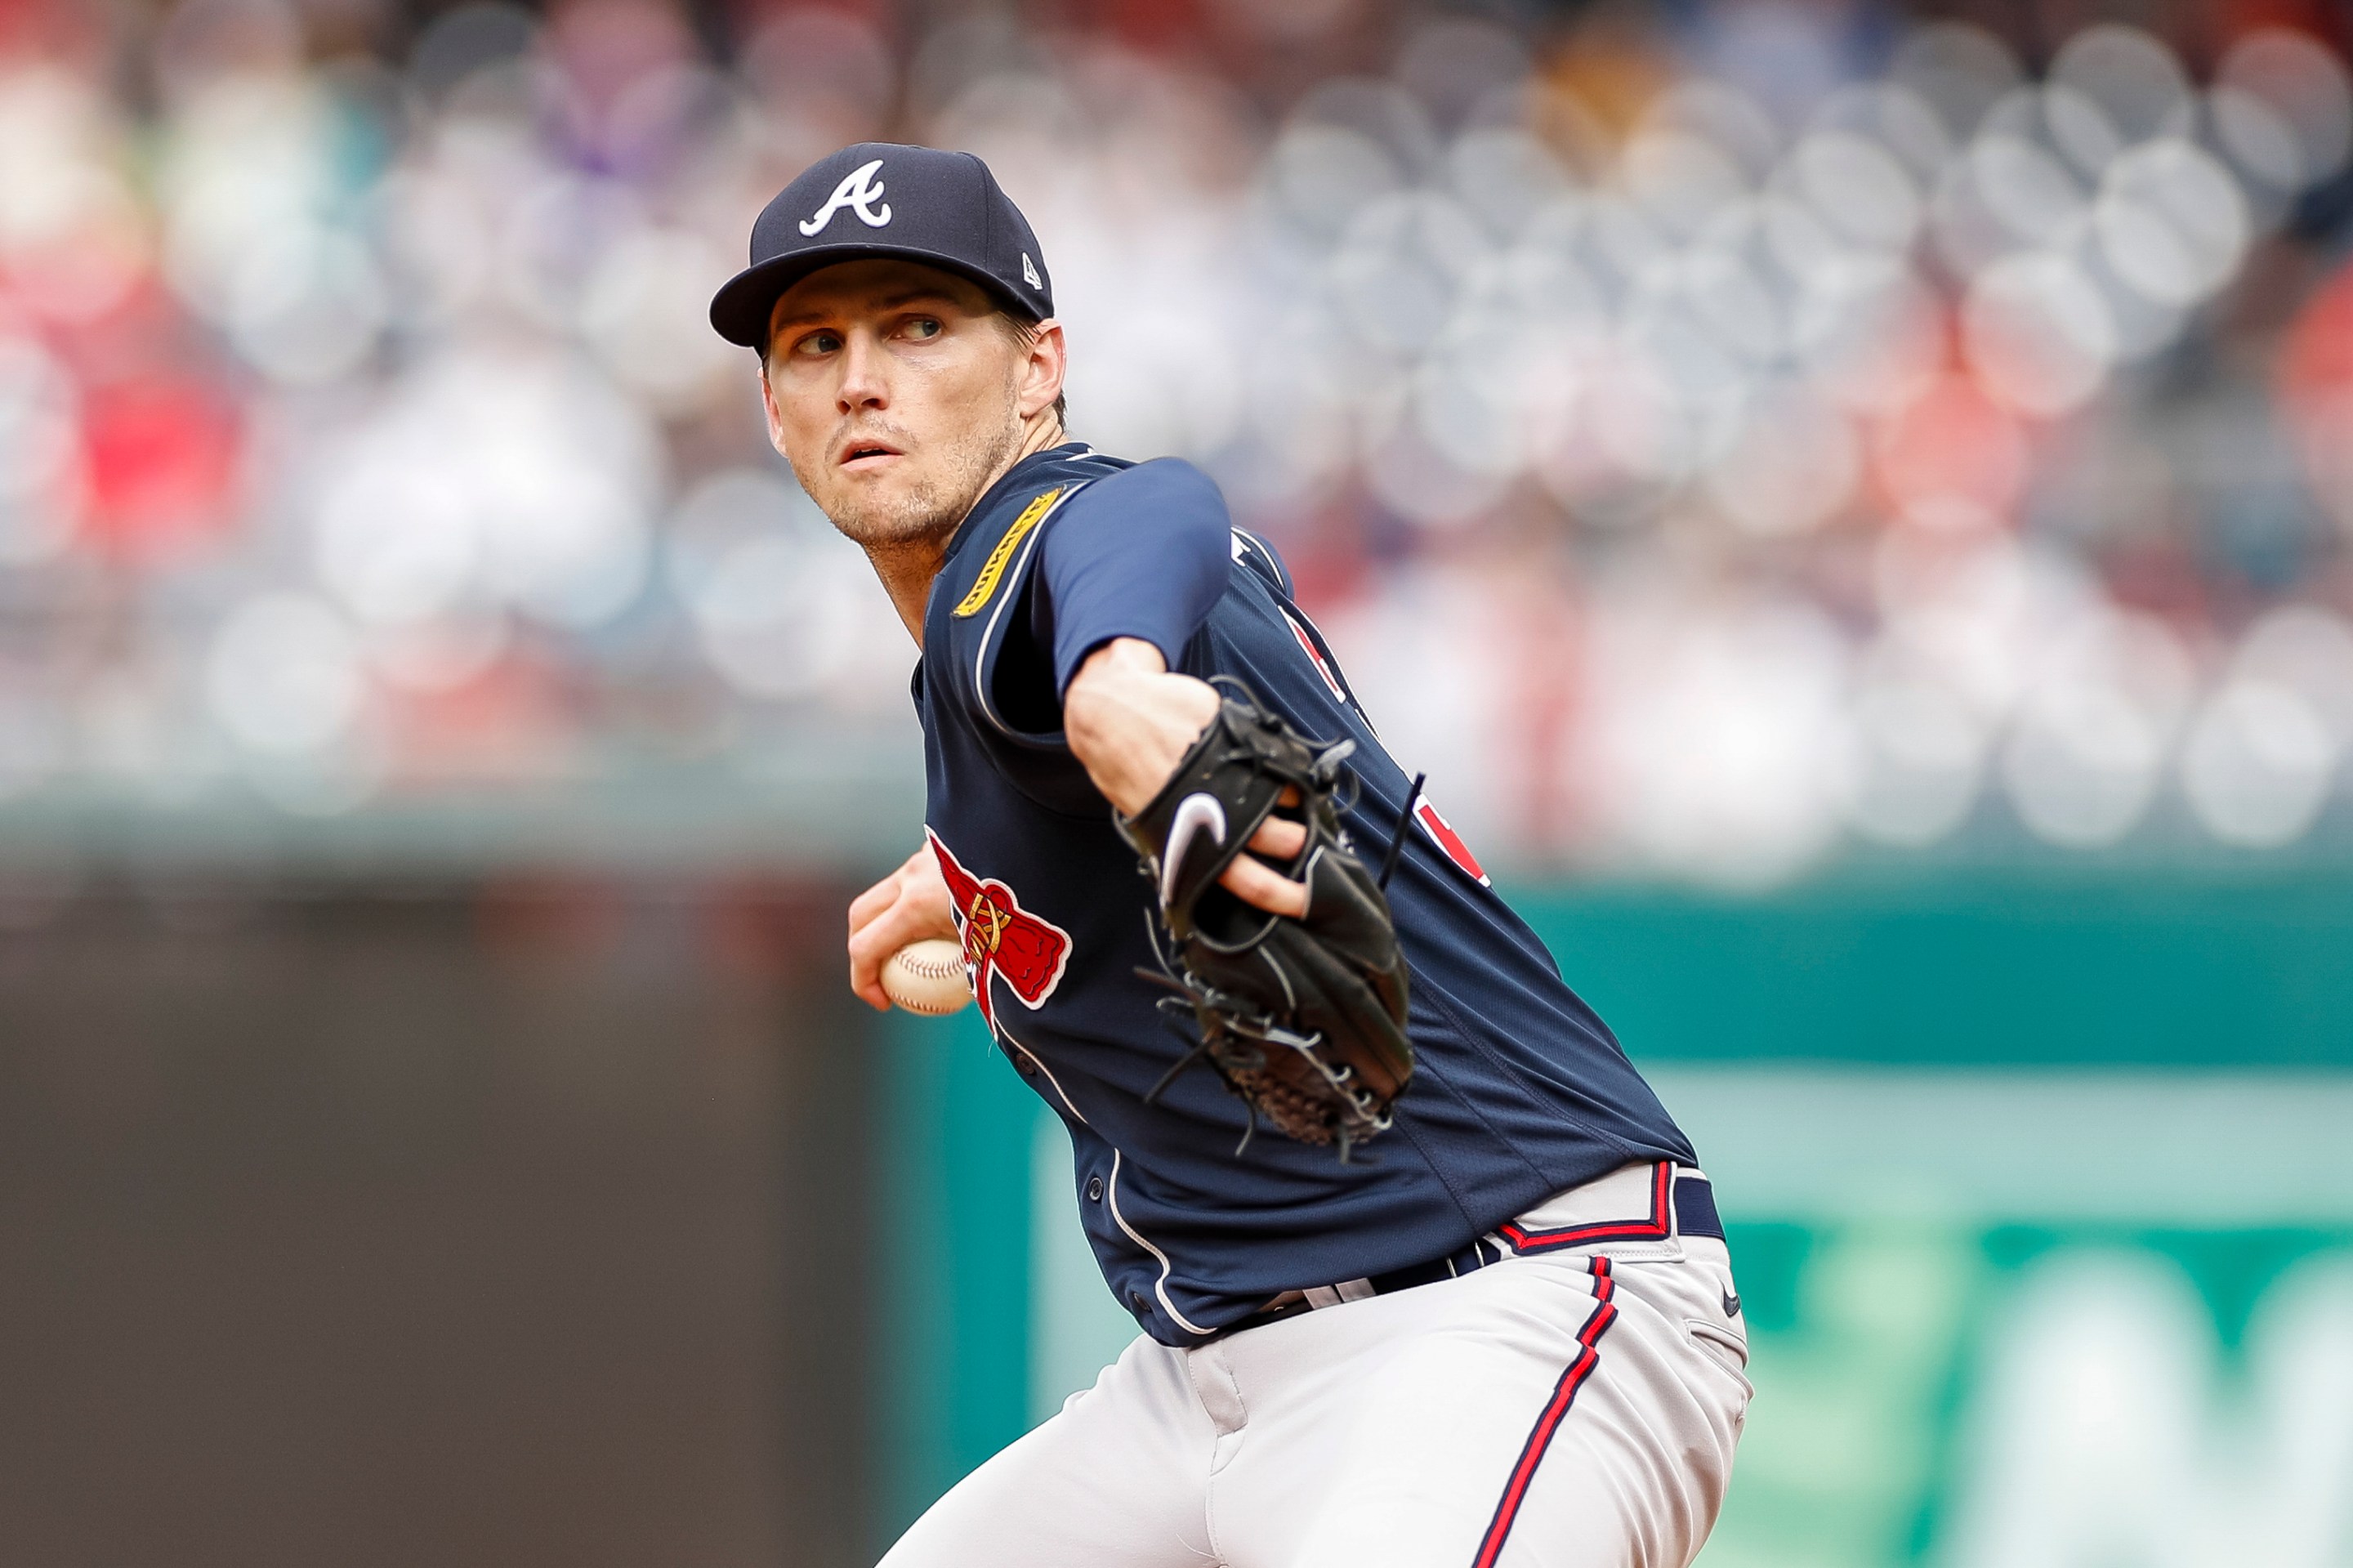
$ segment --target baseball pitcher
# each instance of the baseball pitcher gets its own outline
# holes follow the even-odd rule
[[[839,530],[863,548],[922,654],[912,686],[927,745],[926,842],[849,908],[851,985],[880,1007],[885,963],[917,941],[953,939],[998,1048],[1070,1129],[1083,1223],[1108,1284],[1143,1332],[1093,1387],[953,1489],[889,1552],[888,1568],[1682,1568],[1700,1549],[1722,1502],[1747,1402],[1746,1334],[1715,1204],[1689,1141],[1430,801],[1386,749],[1270,546],[1233,524],[1216,485],[1182,461],[1124,461],[1065,436],[1065,339],[1038,238],[977,157],[874,143],[841,150],[799,175],[755,220],[750,262],[712,302],[716,330],[757,353],[771,440]]]

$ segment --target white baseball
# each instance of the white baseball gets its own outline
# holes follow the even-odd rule
[[[934,938],[915,941],[893,953],[881,966],[880,983],[895,1006],[912,1012],[927,1015],[947,1015],[963,1008],[974,1000],[967,980],[963,948],[956,941]]]

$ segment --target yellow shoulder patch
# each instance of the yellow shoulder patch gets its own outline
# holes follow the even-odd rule
[[[969,592],[951,611],[955,618],[970,618],[988,603],[999,584],[1012,555],[1024,538],[1040,523],[1062,491],[1058,487],[1038,495],[1017,517],[988,555]]]

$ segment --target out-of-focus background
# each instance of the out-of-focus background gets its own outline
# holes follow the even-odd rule
[[[872,1018],[840,983],[841,904],[917,842],[922,803],[907,644],[877,587],[763,444],[751,362],[702,320],[765,199],[809,160],[855,138],[913,139],[981,152],[1039,229],[1070,327],[1073,432],[1119,454],[1189,456],[1282,552],[1378,724],[1667,1095],[1719,1184],[1755,1336],[1758,1400],[1709,1568],[2353,1564],[2353,14],[2338,0],[1133,0],[1084,4],[13,0],[0,10],[0,1561],[30,1563],[852,1563],[1092,1373],[1130,1332],[1077,1242],[1066,1147],[973,1025]]]

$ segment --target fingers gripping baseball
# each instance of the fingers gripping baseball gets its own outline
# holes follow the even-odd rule
[[[849,951],[851,989],[860,998],[879,1010],[888,1010],[892,1004],[881,981],[881,966],[891,956],[912,942],[929,938],[957,939],[949,892],[934,854],[927,845],[854,900],[849,907]]]

